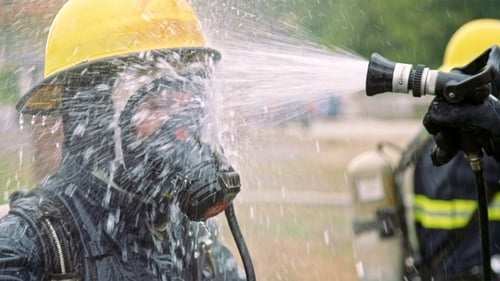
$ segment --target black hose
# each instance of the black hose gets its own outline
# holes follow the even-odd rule
[[[234,209],[232,202],[226,209],[225,212],[226,218],[228,222],[229,227],[234,238],[242,260],[246,274],[247,281],[256,281],[255,273],[252,262],[250,254],[246,245],[245,241],[238,224]]]
[[[484,179],[483,171],[481,168],[480,170],[474,171],[474,173],[476,180],[476,185],[478,208],[479,224],[480,230],[481,254],[482,258],[483,280],[486,281],[491,281],[490,241],[489,223],[488,216],[488,209],[487,190]]]
[[[460,144],[464,152],[474,174],[476,183],[477,205],[477,211],[479,222],[479,231],[481,247],[482,268],[484,281],[491,281],[490,238],[488,214],[488,190],[484,178],[483,170],[484,165],[483,154],[479,146],[467,132],[461,130],[460,135]]]

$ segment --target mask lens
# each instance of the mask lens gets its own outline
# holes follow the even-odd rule
[[[196,104],[199,104],[193,94],[181,91],[174,91],[170,92],[164,91],[157,94],[148,94],[138,103],[131,120],[139,139],[143,139],[149,136],[159,129],[163,124],[172,119],[173,116],[177,116],[182,114],[184,118],[196,118],[196,116],[188,116],[188,112],[196,112],[196,110],[189,110],[197,107]]]

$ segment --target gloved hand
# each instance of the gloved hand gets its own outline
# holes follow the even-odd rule
[[[500,101],[490,94],[482,103],[476,104],[467,103],[453,104],[448,103],[441,97],[436,97],[430,105],[428,111],[424,117],[423,123],[428,132],[433,135],[436,145],[432,153],[432,158],[434,165],[438,166],[447,163],[459,150],[463,150],[463,136],[465,135],[484,151],[487,155],[494,156],[497,161],[500,162]]]

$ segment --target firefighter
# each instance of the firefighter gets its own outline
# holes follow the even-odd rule
[[[500,176],[498,162],[500,158],[500,133],[499,120],[500,103],[491,95],[486,101],[478,105],[463,104],[452,105],[437,98],[432,102],[424,119],[424,126],[433,138],[428,137],[416,159],[414,178],[414,210],[417,238],[420,246],[421,264],[420,273],[424,280],[482,280],[481,271],[481,247],[478,222],[472,218],[477,209],[476,196],[476,185],[474,176],[463,152],[459,152],[459,145],[456,136],[459,128],[470,133],[486,152],[484,170],[486,183],[490,191],[488,196],[492,262],[500,255],[500,193],[498,193]],[[470,22],[461,27],[450,39],[445,52],[444,63],[440,70],[449,71],[453,68],[465,65],[493,45],[500,44],[500,21],[491,19],[478,19]],[[497,88],[493,87],[493,95],[498,96]],[[495,273],[500,273],[500,269],[493,266]],[[434,148],[434,158],[429,157]]]
[[[227,196],[211,205],[200,205],[197,194],[212,198],[212,192],[220,190],[220,177],[238,186],[239,177],[225,157],[206,124],[210,117],[208,108],[214,64],[221,58],[217,51],[206,47],[199,21],[186,0],[119,1],[109,0],[69,0],[54,18],[47,40],[45,64],[45,79],[19,100],[17,108],[22,115],[62,117],[64,136],[60,168],[38,188],[11,196],[9,213],[0,220],[0,280],[244,280],[245,275],[230,252],[217,239],[214,226],[208,218],[222,211],[233,197]]]

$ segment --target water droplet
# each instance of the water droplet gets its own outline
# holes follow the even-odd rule
[[[103,198],[102,205],[102,206],[106,208],[109,207],[110,202],[112,193],[112,187],[108,186],[108,187],[105,194]]]
[[[127,262],[128,260],[128,247],[124,246],[123,248],[122,246],[122,256],[121,254],[122,261]]]
[[[255,219],[255,211],[254,206],[251,206],[250,209],[250,217],[251,219]]]
[[[68,185],[64,192],[66,192],[64,193],[70,197],[73,196],[74,193],[77,188],[77,185],[73,184],[69,184],[71,185]]]
[[[330,241],[330,239],[329,235],[328,230],[325,230],[323,234],[324,238],[324,241],[326,245],[329,245]]]
[[[108,217],[106,223],[106,232],[110,234],[113,233],[115,225],[115,221],[114,214],[110,213],[108,213]]]
[[[18,168],[20,169],[22,167],[23,159],[24,151],[22,147],[19,150],[18,157],[19,161],[19,165]]]
[[[24,117],[22,113],[20,114],[19,115],[19,121],[18,121],[20,129],[23,130],[24,128]]]

